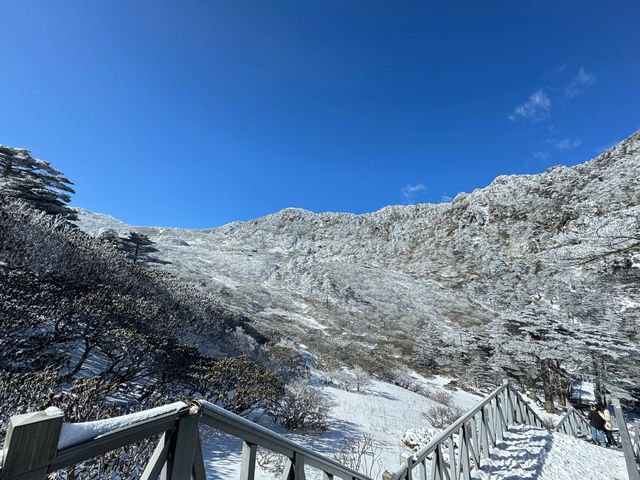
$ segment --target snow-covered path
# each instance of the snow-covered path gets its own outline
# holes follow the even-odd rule
[[[489,459],[483,461],[481,470],[474,473],[474,478],[478,480],[523,480],[527,479],[546,480],[626,480],[627,476],[623,455],[620,450],[603,448],[564,434],[554,433],[545,429],[527,426],[512,427],[505,435],[504,441],[498,443],[498,447],[491,455]]]

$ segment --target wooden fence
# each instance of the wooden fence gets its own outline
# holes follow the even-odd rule
[[[383,475],[383,480],[411,480],[418,477],[423,480],[470,480],[472,471],[479,467],[481,459],[488,457],[492,448],[500,441],[510,425],[525,424],[543,427],[543,422],[516,390],[506,382],[486,397],[476,406],[456,421],[423,448],[413,455],[403,455],[402,466],[395,472],[386,471]]]
[[[10,419],[2,455],[1,480],[43,480],[50,473],[94,458],[105,453],[160,434],[160,439],[140,478],[144,480],[160,479],[165,480],[206,480],[202,448],[198,425],[204,424],[243,440],[241,480],[253,480],[255,476],[257,446],[287,457],[284,480],[305,480],[304,467],[308,466],[321,471],[325,480],[331,480],[334,476],[349,480],[372,480],[371,478],[265,428],[206,401],[198,401],[191,405],[181,403],[173,410],[128,424],[125,417],[138,418],[135,414],[119,417],[126,426],[81,441],[75,445],[60,449],[63,413],[57,409],[15,416]]]
[[[68,431],[92,424],[63,424],[63,414],[58,408],[11,417],[0,461],[0,480],[44,480],[48,474],[86,461],[141,440],[159,437],[158,443],[140,477],[144,480],[206,480],[199,426],[203,424],[243,441],[240,480],[254,480],[256,472],[257,447],[286,456],[287,460],[283,480],[305,480],[305,466],[321,471],[323,480],[332,480],[334,476],[347,480],[372,480],[371,478],[269,430],[206,401],[198,401],[189,405],[181,402],[169,406],[169,410],[148,411],[116,418],[121,426],[85,438],[69,437]],[[399,469],[394,472],[384,471],[383,480],[411,480],[418,474],[422,480],[470,480],[472,472],[497,444],[511,425],[524,424],[543,427],[543,422],[517,391],[506,381],[414,455],[404,455]],[[614,404],[619,425],[624,425],[624,437],[621,432],[630,479],[639,480],[635,461],[640,452],[640,431],[635,431],[635,444],[630,440],[619,404]],[[574,435],[589,428],[580,413],[570,408],[556,430]]]
[[[614,408],[616,421],[619,431],[620,439],[624,454],[627,471],[630,480],[640,480],[640,472],[639,468],[640,462],[640,455],[638,455],[638,451],[635,447],[637,444],[632,443],[621,407],[619,400],[615,397],[611,397],[611,402]],[[637,429],[636,431],[636,443],[637,441]]]
[[[615,415],[612,419],[612,429],[618,431],[619,439],[623,450],[627,472],[630,480],[640,480],[640,428],[637,424],[634,428],[634,438],[631,439],[623,413],[620,404],[619,399],[613,396],[608,396],[614,408]],[[562,433],[582,438],[586,437],[590,439],[590,432],[591,428],[588,421],[582,413],[571,406],[567,404],[567,411],[555,428],[556,431]]]
[[[589,436],[591,427],[588,421],[581,412],[577,410],[571,405],[567,403],[567,410],[565,414],[558,423],[555,428],[555,431],[569,435],[583,438]]]

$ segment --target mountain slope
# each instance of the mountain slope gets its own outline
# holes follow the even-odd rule
[[[313,348],[352,363],[399,357],[403,362],[429,369],[460,369],[474,363],[490,362],[505,372],[513,361],[527,363],[519,353],[529,348],[536,359],[554,358],[535,349],[546,342],[551,350],[563,347],[557,336],[569,339],[575,354],[565,362],[567,368],[589,367],[595,358],[620,378],[630,378],[632,368],[620,360],[637,351],[640,301],[639,291],[640,197],[640,131],[595,159],[572,168],[554,167],[541,174],[497,177],[488,187],[458,196],[451,203],[392,206],[371,214],[315,213],[292,208],[248,222],[234,223],[210,230],[131,227],[109,217],[80,210],[80,227],[95,234],[107,229],[143,232],[159,245],[159,256],[173,263],[163,267],[216,293],[220,303],[253,317],[256,327],[271,335],[282,335],[302,340]],[[515,337],[521,342],[513,352],[507,347]]]

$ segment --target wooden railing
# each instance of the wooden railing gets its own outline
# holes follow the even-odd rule
[[[633,446],[633,452],[635,457],[640,464],[640,425],[636,424],[633,428],[633,430],[634,436],[632,440]]]
[[[304,469],[306,465],[321,471],[325,480],[330,480],[335,476],[349,480],[372,480],[368,476],[342,465],[338,462],[275,433],[270,430],[231,413],[217,406],[206,401],[199,401],[202,408],[202,421],[207,425],[225,433],[232,435],[243,440],[243,449],[241,471],[241,480],[253,479],[256,461],[256,448],[259,446],[276,453],[284,455],[287,459],[283,479],[288,480],[304,480]]]
[[[136,421],[140,417],[134,414],[117,418],[126,426],[77,441],[64,435],[62,411],[55,409],[11,417],[3,451],[0,473],[0,480],[43,480],[50,473],[94,458],[105,453],[160,434],[158,443],[140,478],[144,480],[151,480],[160,477],[164,480],[206,480],[201,441],[198,428],[201,423],[242,440],[241,480],[253,480],[255,476],[257,446],[287,457],[284,480],[305,480],[304,467],[309,466],[323,472],[323,480],[331,480],[334,476],[349,480],[372,480],[371,478],[265,428],[206,401],[198,401],[189,406],[179,401],[173,410]],[[65,426],[78,429],[92,424],[65,424]],[[65,443],[72,443],[69,447],[64,447]],[[134,421],[130,424],[127,417]]]
[[[635,431],[635,445],[632,441],[629,434],[626,422],[621,407],[619,399],[611,396],[611,402],[614,408],[616,421],[624,454],[627,471],[630,480],[640,480],[640,472],[639,468],[640,460],[640,448],[636,448],[638,445],[637,440],[638,430]]]
[[[569,435],[580,437],[585,437],[590,435],[590,425],[588,421],[581,412],[577,410],[571,405],[567,403],[567,410],[565,414],[558,423],[555,428],[555,431]]]
[[[628,476],[630,480],[640,480],[640,474],[639,470],[640,462],[640,428],[636,425],[634,428],[634,439],[630,437],[625,419],[618,399],[612,395],[609,398],[614,408],[615,416],[611,421],[617,428],[619,439],[623,449]],[[590,431],[591,427],[587,419],[577,410],[568,404],[567,411],[555,428],[556,431],[562,433],[578,437],[590,437]]]
[[[241,480],[255,479],[258,446],[287,457],[283,480],[305,480],[305,465],[322,472],[323,480],[331,480],[334,476],[349,480],[372,480],[371,478],[271,431],[203,400],[188,404],[179,402],[160,409],[115,418],[122,427],[87,436],[68,435],[98,424],[63,424],[63,413],[57,409],[15,416],[10,419],[0,470],[0,480],[44,480],[49,473],[84,462],[111,451],[145,439],[160,438],[140,478],[150,480],[160,477],[164,480],[206,480],[199,426],[203,424],[242,440]],[[520,424],[544,427],[543,422],[517,391],[506,381],[414,455],[403,455],[401,468],[394,472],[385,471],[384,480],[412,480],[417,473],[424,480],[469,480],[473,471],[503,437],[510,426]],[[559,426],[558,431],[575,432],[586,427],[576,412],[570,411]],[[637,434],[631,452],[640,452],[640,444]],[[622,415],[617,406],[616,415]]]
[[[473,470],[479,468],[481,459],[489,457],[490,451],[503,436],[510,426],[516,424],[527,424],[543,428],[543,422],[516,390],[506,382],[486,397],[476,406],[460,418],[420,450],[413,455],[403,455],[401,468],[394,472],[385,471],[383,475],[383,480],[411,480],[418,477],[423,480],[456,480],[460,479],[469,480]]]

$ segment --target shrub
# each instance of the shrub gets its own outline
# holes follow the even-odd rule
[[[454,405],[445,406],[437,405],[429,408],[424,414],[425,417],[433,427],[438,428],[445,429],[463,415],[465,411]]]
[[[360,435],[345,438],[343,444],[333,456],[338,462],[347,467],[373,478],[377,478],[383,467],[382,460],[382,448],[376,444],[373,436],[367,432]]]
[[[301,383],[297,383],[286,387],[284,395],[277,404],[275,413],[285,428],[289,430],[323,430],[327,428],[328,422],[328,416],[331,404],[319,389]]]

